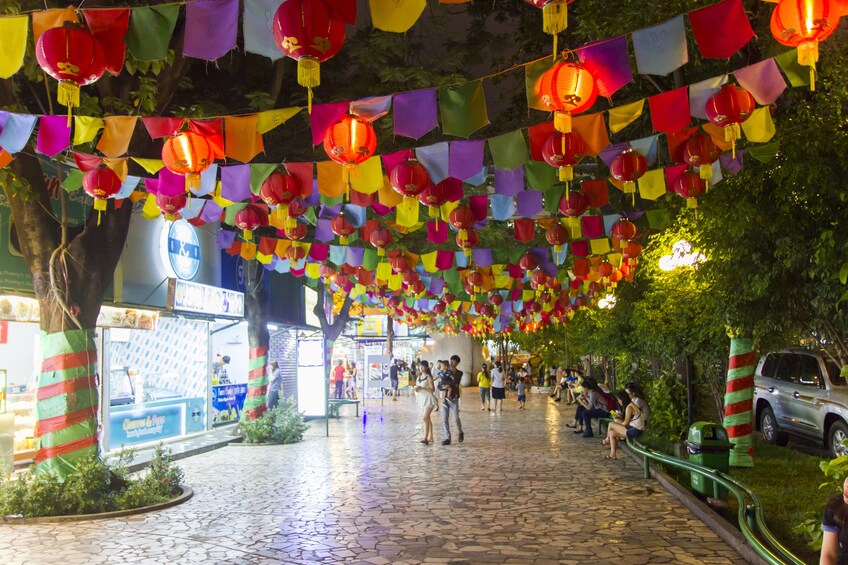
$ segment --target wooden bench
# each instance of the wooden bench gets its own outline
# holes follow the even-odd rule
[[[339,410],[342,405],[352,404],[356,406],[356,415],[358,418],[360,400],[346,399],[329,399],[329,417],[340,418]]]

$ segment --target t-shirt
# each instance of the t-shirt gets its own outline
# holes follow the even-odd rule
[[[491,386],[495,388],[505,388],[503,374],[501,370],[495,367],[491,372]]]
[[[398,373],[399,369],[396,365],[392,365],[390,368],[390,379],[393,380],[398,380]]]
[[[848,565],[848,528],[842,528],[835,516],[837,512],[844,513],[848,510],[844,508],[845,504],[843,500],[843,495],[841,494],[829,499],[824,512],[822,523],[822,530],[828,532],[833,532],[838,534],[839,546],[839,551],[837,565]]]
[[[519,381],[517,384],[517,393],[520,397],[521,396],[525,395],[525,385],[524,381]]]
[[[342,365],[336,365],[333,370],[333,382],[343,381],[344,377],[345,370]]]
[[[477,378],[478,382],[478,386],[482,388],[486,388],[490,387],[491,383],[490,378],[482,371],[478,373]]]

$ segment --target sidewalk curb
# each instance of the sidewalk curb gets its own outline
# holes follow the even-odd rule
[[[242,436],[236,436],[231,439],[212,444],[202,446],[170,455],[172,461],[178,461],[182,459],[216,450],[227,446],[234,443],[240,443],[244,440]],[[150,460],[131,464],[127,468],[128,472],[133,473],[143,470],[150,464]]]
[[[651,463],[650,468],[650,475],[683,505],[702,521],[726,543],[734,549],[744,560],[753,565],[767,565],[766,561],[756,553],[739,530],[730,525],[727,521],[675,480]],[[641,471],[642,459],[626,447],[622,446],[624,451],[638,464]]]

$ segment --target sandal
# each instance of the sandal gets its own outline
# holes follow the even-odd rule
[[[607,439],[603,439],[601,443],[605,446],[609,445],[609,443]]]
[[[567,427],[570,428],[576,428],[576,425],[570,424],[568,423],[564,425]]]
[[[618,460],[618,458],[616,457],[614,457],[608,454],[609,455],[605,455],[604,458],[606,460]]]

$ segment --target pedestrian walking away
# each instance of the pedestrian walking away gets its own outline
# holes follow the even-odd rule
[[[517,383],[516,388],[517,394],[517,398],[519,405],[519,409],[521,410],[525,409],[526,399],[526,394],[525,389],[526,385],[525,380],[527,379],[522,379]]]
[[[487,364],[483,363],[481,371],[477,374],[478,385],[480,393],[481,405],[481,410],[491,410],[491,397],[490,390],[491,382]]]
[[[505,383],[503,371],[502,371],[500,362],[498,360],[494,369],[492,370],[491,375],[492,398],[494,403],[494,412],[502,412],[502,405],[505,398]]]

